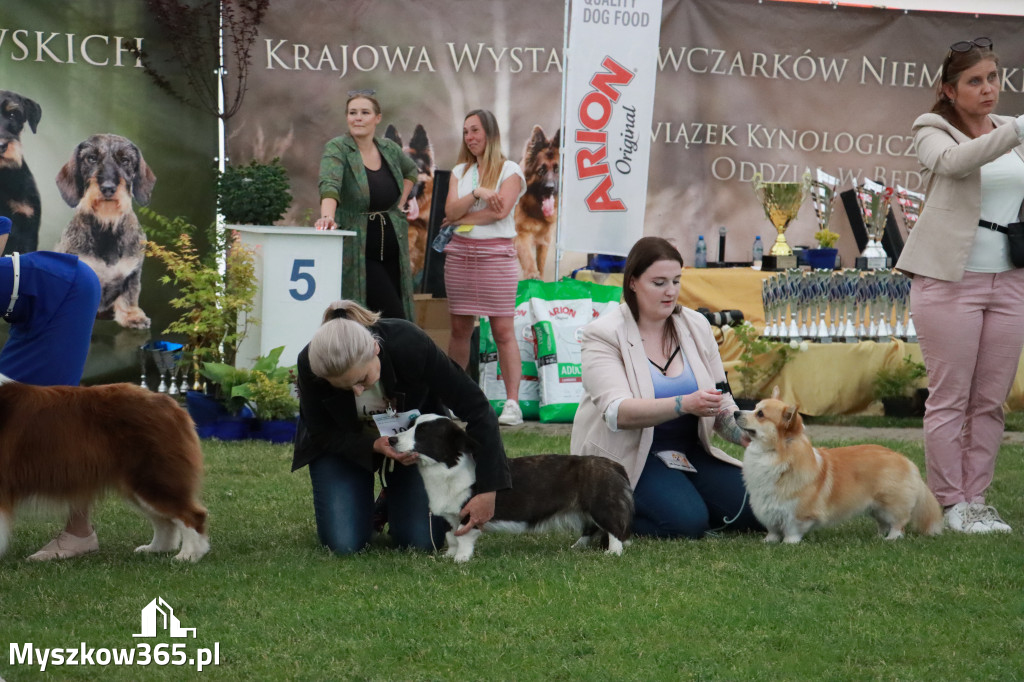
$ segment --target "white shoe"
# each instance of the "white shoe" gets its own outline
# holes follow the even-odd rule
[[[972,532],[1011,532],[1012,528],[1001,518],[993,506],[988,506],[981,503],[973,503],[968,506],[968,517],[973,520]]]
[[[498,419],[498,424],[506,426],[513,426],[523,424],[523,419],[522,412],[517,401],[509,399],[504,404],[501,415]]]
[[[968,529],[973,524],[973,520],[969,520],[968,515],[969,504],[965,502],[960,502],[945,510],[944,515],[945,524],[948,529],[957,532],[976,532]]]
[[[58,536],[38,551],[26,558],[30,561],[47,561],[55,559],[62,559],[71,558],[98,551],[99,547],[97,536],[94,530],[88,537],[79,537],[63,530]]]

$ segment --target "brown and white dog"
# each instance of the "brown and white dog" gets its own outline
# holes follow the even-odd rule
[[[546,454],[513,458],[508,461],[513,488],[496,492],[494,517],[483,528],[490,530],[521,533],[567,527],[581,534],[574,546],[583,547],[595,541],[607,546],[607,553],[620,555],[631,533],[634,500],[627,475],[620,464],[601,457]],[[460,512],[473,493],[471,488],[475,482],[475,463],[471,454],[479,446],[464,430],[449,418],[432,414],[418,416],[411,429],[388,439],[396,451],[420,453],[417,463],[425,485],[431,512],[446,519],[453,530],[447,534],[447,554],[457,562],[466,562],[471,558],[480,530],[476,528],[458,537],[452,532],[461,525]]]
[[[744,454],[743,473],[754,514],[768,530],[765,542],[798,543],[806,533],[816,528],[834,524],[863,513],[873,516],[886,540],[901,538],[908,521],[922,534],[936,535],[942,532],[943,520],[941,507],[924,482],[916,465],[902,454],[878,445],[861,445],[827,449],[814,447],[804,432],[802,419],[796,408],[779,400],[777,388],[771,398],[760,401],[753,411],[736,411],[736,422],[752,439]]]
[[[93,135],[78,145],[69,160],[58,173],[57,185],[63,199],[76,210],[54,250],[76,255],[96,272],[102,287],[99,315],[111,312],[116,322],[125,328],[149,329],[150,320],[139,306],[145,236],[132,205],[133,196],[142,206],[149,202],[156,178],[144,160],[137,146],[126,138],[111,134]]]
[[[168,552],[180,549],[175,559],[196,562],[210,550],[206,530],[207,512],[198,499],[204,459],[191,417],[169,396],[126,383],[89,387],[41,387],[18,383],[0,374],[0,557],[7,549],[14,511],[20,503],[38,501],[48,504],[85,507],[105,491],[114,490],[152,522],[154,533],[151,543],[138,547],[136,552]]]

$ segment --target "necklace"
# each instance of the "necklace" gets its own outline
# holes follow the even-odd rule
[[[652,360],[648,357],[649,362],[653,365],[665,376],[667,375],[667,371],[673,360],[680,351],[680,347],[677,346],[664,365],[665,366],[660,365]]]

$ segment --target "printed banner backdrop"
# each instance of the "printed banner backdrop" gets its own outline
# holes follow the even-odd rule
[[[146,3],[112,3],[95,0],[39,0],[0,3],[0,88],[38,103],[41,114],[35,134],[28,125],[20,134],[24,158],[38,188],[41,206],[38,240],[39,250],[53,250],[75,212],[59,193],[55,179],[80,142],[96,134],[116,134],[133,142],[156,177],[148,206],[167,216],[185,216],[196,225],[209,224],[215,217],[215,192],[216,118],[179,101],[155,87],[125,46],[141,40],[144,49],[161,52],[161,32],[146,12]],[[152,320],[150,329],[124,329],[112,320],[97,320],[85,376],[87,384],[138,377],[137,347],[160,336],[174,315],[168,304],[174,292],[157,280],[165,273],[160,263],[145,260],[139,306]],[[7,325],[0,325],[0,336],[6,339]],[[173,65],[160,65],[173,77]]]
[[[731,0],[665,0],[663,5],[644,232],[674,238],[689,264],[697,237],[728,227],[725,261],[749,260],[754,235],[775,238],[750,185],[753,172],[762,171],[766,180],[796,180],[806,168],[820,167],[843,180],[845,189],[864,176],[918,190],[922,185],[910,139],[910,123],[934,103],[934,83],[949,44],[966,37],[992,36],[1005,73],[1000,113],[1024,112],[1024,52],[1019,41],[1024,19],[1016,18]],[[296,202],[286,220],[308,226],[318,207],[317,172],[324,142],[345,131],[343,107],[349,89],[375,88],[384,108],[380,134],[392,124],[407,145],[417,124],[425,128],[436,168],[452,168],[457,153],[464,113],[479,106],[493,110],[499,120],[506,154],[521,162],[536,125],[549,140],[559,128],[564,4],[550,1],[382,0],[355,3],[342,12],[328,0],[275,0],[262,29],[245,109],[230,122],[229,152],[235,162],[279,156],[290,170]],[[791,244],[811,244],[815,223],[812,207],[805,205],[787,234]],[[566,253],[562,274],[583,262],[583,253]],[[524,166],[534,192],[544,188],[529,161]],[[717,240],[712,239],[708,260],[718,260]],[[552,279],[554,258],[549,256],[544,271]]]
[[[624,256],[643,233],[651,139],[645,133],[651,126],[660,30],[661,0],[606,3],[577,0],[571,4],[566,80],[563,148],[566,156],[559,205],[559,244],[566,249]]]

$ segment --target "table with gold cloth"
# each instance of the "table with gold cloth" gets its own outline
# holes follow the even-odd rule
[[[768,387],[779,385],[782,400],[798,405],[801,413],[814,416],[881,412],[872,395],[872,381],[881,368],[898,366],[906,354],[921,362],[920,346],[916,343],[862,341],[854,344],[838,343],[810,343],[806,352],[795,353],[789,363],[767,383]],[[765,325],[761,293],[762,280],[779,273],[740,268],[683,268],[679,298],[681,304],[694,309],[702,307],[715,311],[736,309],[742,311],[745,319],[761,331]],[[731,329],[725,328],[720,339],[720,351],[726,371],[733,375],[742,348]],[[1018,360],[1018,371],[1005,408],[1012,410],[1024,409],[1024,366]],[[622,275],[597,273],[584,270],[576,273],[576,279],[622,285]]]

